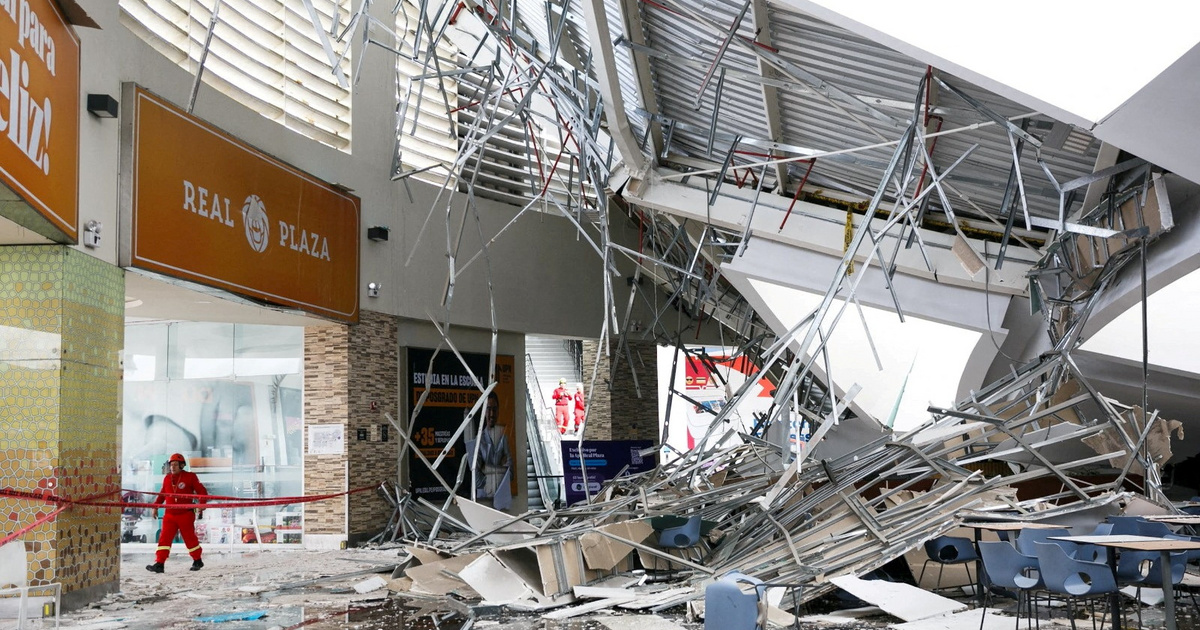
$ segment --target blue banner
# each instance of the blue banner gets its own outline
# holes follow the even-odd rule
[[[588,495],[594,495],[599,492],[603,484],[619,474],[631,474],[652,470],[656,465],[656,455],[653,451],[654,442],[647,440],[620,440],[616,441],[588,441],[583,444],[581,454],[579,442],[571,441],[561,442],[567,504],[573,504],[585,500]],[[586,466],[587,490],[585,494],[583,470]],[[646,450],[651,450],[650,454],[644,456],[639,453]]]

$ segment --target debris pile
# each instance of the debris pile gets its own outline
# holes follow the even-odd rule
[[[818,428],[799,456],[765,439],[728,428],[724,436],[705,435],[699,447],[650,471],[611,479],[588,503],[512,516],[459,497],[438,506],[388,489],[397,511],[379,539],[417,541],[389,586],[395,590],[436,595],[472,593],[487,601],[560,619],[613,606],[658,611],[685,604],[699,610],[707,585],[734,571],[772,586],[774,603],[789,610],[833,590],[839,582],[869,573],[972,518],[1048,519],[1098,507],[1113,514],[1136,493],[1167,511],[1171,505],[1159,487],[1158,466],[1170,456],[1170,434],[1180,426],[1138,406],[1123,406],[1099,393],[1070,357],[1095,299],[1147,242],[1169,229],[1172,223],[1162,181],[1137,160],[1121,167],[1142,169],[1141,184],[1111,205],[1066,227],[1031,274],[1035,306],[1044,313],[1053,348],[950,408],[929,407],[930,420],[914,430],[898,433],[882,429],[874,420],[844,414],[853,391],[821,410],[788,405],[825,348],[819,325],[849,278],[848,266],[868,227],[857,235],[821,308],[762,352],[764,371],[775,369],[778,406],[767,423],[800,413]],[[731,404],[713,418],[710,434],[730,425],[722,421]],[[1041,488],[1034,496],[1023,496],[1021,488]],[[861,440],[865,426],[876,437]]]

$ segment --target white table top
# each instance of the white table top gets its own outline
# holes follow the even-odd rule
[[[1049,539],[1086,544],[1093,544],[1106,547],[1113,547],[1123,549],[1145,551],[1176,551],[1200,549],[1200,542],[1134,535],[1084,535],[1082,536],[1054,536]]]
[[[1016,521],[971,521],[969,522],[963,522],[960,526],[992,531],[1018,531],[1024,529],[1058,529],[1064,526],[1038,522]]]
[[[1168,523],[1172,524],[1191,525],[1200,524],[1200,515],[1174,514],[1169,515],[1164,515],[1142,516],[1143,519],[1148,521]]]

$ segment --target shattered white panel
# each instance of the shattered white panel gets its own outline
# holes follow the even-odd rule
[[[879,580],[864,580],[851,576],[841,576],[829,580],[836,585],[862,600],[878,606],[887,613],[907,621],[914,621],[965,610],[967,605],[907,584],[890,582]]]

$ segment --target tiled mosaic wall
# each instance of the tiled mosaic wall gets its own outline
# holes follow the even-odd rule
[[[68,498],[103,497],[116,499],[119,491],[120,405],[120,360],[124,329],[124,274],[120,269],[65,246],[0,246],[0,321],[6,342],[0,351],[0,487],[29,492],[47,491]],[[72,507],[21,536],[32,564],[31,583],[62,582],[65,606],[84,604],[118,588],[120,511]],[[8,499],[0,501],[0,538],[48,515],[54,508],[33,501]]]
[[[629,340],[629,346],[641,393],[640,399],[629,365],[623,356],[619,362],[614,381],[608,381],[611,370],[610,358],[601,354],[598,367],[600,376],[591,395],[584,438],[595,440],[658,440],[657,347],[654,342]],[[601,349],[597,341],[584,340],[583,345],[583,366],[595,365],[597,352]]]
[[[363,310],[359,323],[350,327],[336,326],[305,329],[305,424],[341,424],[345,429],[346,452],[343,456],[305,455],[305,488],[308,495],[340,492],[368,486],[375,487],[382,481],[396,482],[399,447],[396,433],[384,414],[397,418],[399,365],[397,321],[393,316]],[[305,509],[305,531],[316,534],[346,534],[350,542],[365,540],[377,534],[391,517],[392,507],[372,489],[342,499],[309,503]]]
[[[323,327],[309,327],[305,329],[304,354],[304,487],[306,495],[332,494],[347,491],[347,457],[345,453],[338,455],[308,455],[308,431],[312,425],[339,425],[346,428],[348,417],[349,336],[350,326],[332,325]],[[304,526],[306,534],[328,534],[341,535],[346,533],[347,499],[343,497],[304,504]]]
[[[397,469],[400,450],[395,428],[388,423],[385,413],[398,421],[399,391],[399,349],[397,320],[392,316],[363,310],[359,323],[350,329],[349,427],[347,433],[349,457],[349,485],[351,489],[372,485],[377,486],[386,479],[394,489],[397,480]],[[393,507],[374,490],[351,495],[349,501],[349,535],[352,542],[368,539],[379,533],[392,515]]]

